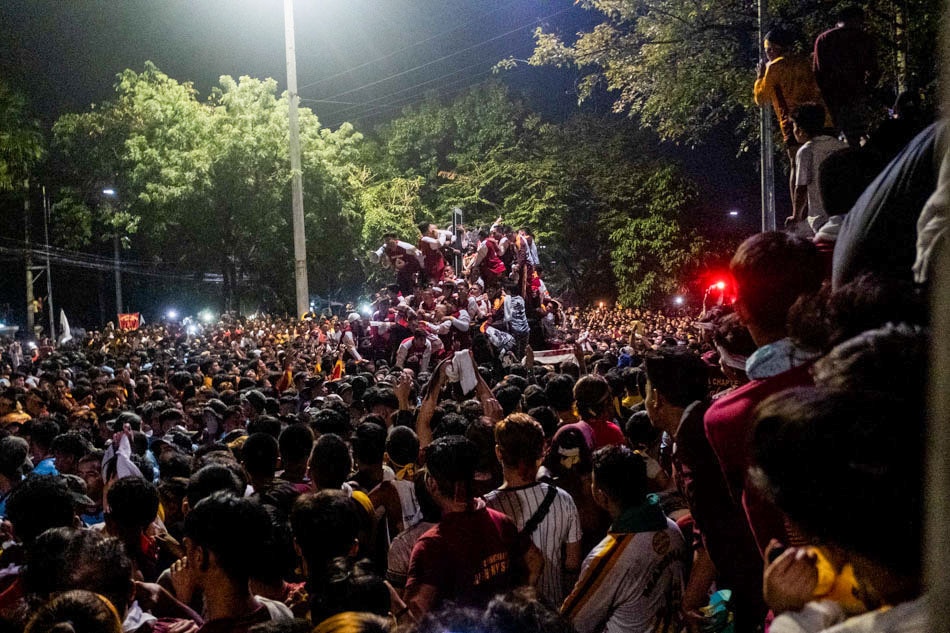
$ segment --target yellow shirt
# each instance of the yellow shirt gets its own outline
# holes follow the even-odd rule
[[[771,104],[779,121],[783,136],[786,141],[793,140],[792,123],[789,117],[798,106],[807,103],[816,103],[824,105],[812,68],[811,62],[803,57],[795,56],[783,56],[775,59],[767,64],[765,74],[755,82],[753,95],[756,105],[762,106],[767,103]],[[826,126],[831,124],[830,118],[826,113]]]

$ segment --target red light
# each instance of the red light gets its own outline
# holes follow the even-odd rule
[[[721,281],[720,281],[715,284],[715,287],[719,290],[724,290],[726,286],[725,282]]]

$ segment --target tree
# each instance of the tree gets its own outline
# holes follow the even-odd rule
[[[712,130],[726,124],[737,127],[740,149],[754,133],[756,114],[750,93],[759,51],[756,3],[745,0],[577,0],[584,8],[602,14],[603,20],[589,31],[579,32],[571,41],[562,35],[538,29],[531,64],[575,67],[583,74],[578,83],[579,101],[585,101],[601,88],[614,94],[614,112],[630,114],[655,129],[661,138],[693,144],[706,140]],[[938,41],[941,4],[936,0],[872,0],[866,4],[870,28],[878,37],[883,74],[881,84],[892,97],[899,89],[931,89],[936,77],[932,42]],[[801,42],[806,53],[817,34],[833,25],[835,12],[847,2],[843,0],[772,0],[769,4],[773,24],[789,25],[802,34]],[[505,60],[500,67],[512,67],[514,60]]]
[[[239,308],[242,292],[252,289],[266,294],[265,304],[272,309],[289,309],[293,285],[290,227],[290,169],[288,157],[287,97],[277,95],[277,81],[223,76],[206,102],[201,102],[192,86],[170,78],[149,62],[142,73],[126,70],[118,76],[115,99],[78,114],[65,115],[54,125],[55,144],[68,168],[69,180],[55,209],[63,219],[70,219],[71,237],[79,242],[91,240],[96,226],[110,223],[128,237],[137,254],[184,270],[219,273],[223,281],[223,308]],[[306,218],[312,290],[325,294],[346,284],[359,284],[362,270],[353,261],[361,226],[362,209],[358,190],[365,171],[358,163],[362,136],[346,123],[334,132],[323,128],[311,110],[300,109],[300,123]],[[114,183],[123,213],[103,217],[99,192],[103,182]]]
[[[496,83],[489,83],[447,104],[433,98],[381,128],[377,145],[382,155],[377,162],[401,174],[426,179],[421,188],[438,221],[448,219],[448,210],[457,205],[464,209],[468,225],[486,225],[500,214],[512,227],[532,227],[541,246],[547,284],[583,302],[619,296],[639,304],[652,301],[670,287],[667,281],[649,273],[659,270],[677,279],[699,250],[700,242],[687,221],[694,189],[680,171],[657,154],[658,138],[620,119],[581,116],[561,125],[546,123]],[[436,151],[427,135],[437,128],[439,145]],[[669,230],[651,230],[656,222]]]
[[[43,157],[43,140],[36,122],[29,119],[25,99],[0,80],[0,191],[7,191],[20,187],[29,176],[31,168]]]

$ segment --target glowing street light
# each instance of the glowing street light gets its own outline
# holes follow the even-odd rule
[[[170,320],[174,320],[178,318],[178,316],[179,316],[177,311],[173,309],[169,309],[166,313],[166,318]]]
[[[685,301],[684,297],[680,296],[675,296],[673,299],[674,304],[678,306],[682,306],[683,305]]]
[[[728,215],[733,218],[739,217],[740,214],[739,210],[733,209],[728,212]]]

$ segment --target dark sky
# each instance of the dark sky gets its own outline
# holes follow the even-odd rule
[[[204,95],[220,75],[274,77],[286,88],[283,2],[279,0],[4,0],[0,5],[0,70],[28,95],[43,120],[51,120],[65,111],[82,109],[111,95],[114,76],[125,68],[141,69],[147,59],[179,81],[192,81]],[[590,24],[595,16],[575,6],[572,0],[297,0],[295,7],[298,79],[302,98],[329,125],[375,113],[374,122],[432,88],[452,93],[486,77],[495,62],[510,55],[524,59],[532,50],[532,31],[537,25],[571,33]],[[527,68],[511,76],[550,114],[566,114],[575,107],[572,73]]]

